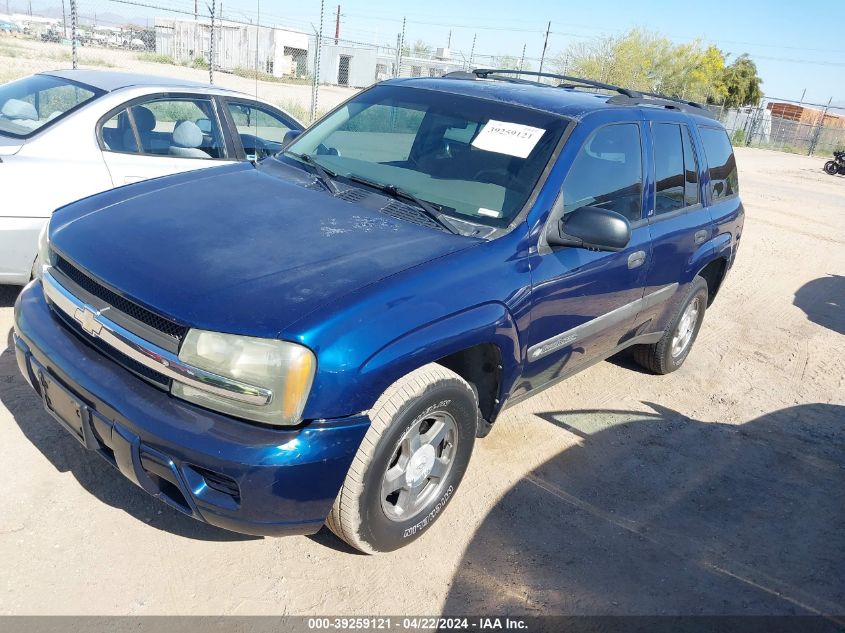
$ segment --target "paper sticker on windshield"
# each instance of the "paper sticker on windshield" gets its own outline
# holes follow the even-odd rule
[[[482,150],[505,154],[521,158],[527,158],[546,130],[521,124],[493,120],[489,120],[471,143],[475,147]]]
[[[497,218],[501,218],[501,213],[502,212],[482,207],[478,209],[478,214],[480,215]]]

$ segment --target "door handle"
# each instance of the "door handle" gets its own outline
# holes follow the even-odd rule
[[[694,241],[697,246],[707,240],[708,234],[708,230],[698,230],[694,235]]]
[[[630,254],[627,261],[629,269],[633,269],[638,267],[642,265],[646,258],[646,253],[643,251],[637,251]]]

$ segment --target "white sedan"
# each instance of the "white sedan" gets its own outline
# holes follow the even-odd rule
[[[0,86],[0,284],[26,284],[30,278],[36,254],[38,234],[54,210],[75,200],[115,187],[150,178],[245,160],[256,160],[280,150],[284,143],[304,128],[290,115],[269,104],[258,101],[248,95],[205,84],[137,74],[87,70],[66,70],[40,73]]]

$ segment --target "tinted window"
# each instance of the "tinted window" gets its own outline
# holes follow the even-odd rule
[[[689,127],[682,125],[682,133],[684,149],[685,177],[685,206],[691,206],[699,203],[698,166],[698,162],[691,140]]]
[[[683,208],[685,195],[684,156],[680,124],[654,123],[652,129],[654,142],[656,187],[655,214],[659,215]]]
[[[639,126],[635,124],[617,124],[604,127],[594,132],[581,149],[566,178],[563,189],[565,214],[585,206],[598,206],[620,213],[632,222],[641,219],[642,197],[642,158]]]
[[[738,194],[738,177],[736,163],[732,147],[726,131],[722,128],[700,127],[699,129],[709,169],[711,191],[713,202],[717,202],[721,199]]]
[[[113,151],[138,152],[138,147],[135,134],[140,142],[140,151],[145,154],[198,159],[225,158],[226,153],[222,135],[211,99],[180,98],[176,99],[154,99],[131,106],[115,115],[103,124],[100,131],[104,149]]]
[[[283,161],[300,162],[295,155],[308,154],[323,167],[337,173],[341,178],[353,176],[383,185],[393,185],[437,206],[443,213],[494,226],[506,227],[522,208],[547,164],[568,122],[560,116],[496,101],[431,90],[387,85],[379,85],[357,95],[310,128],[288,146]]]
[[[93,88],[85,87],[60,78],[44,75],[34,75],[29,77],[0,86],[0,132],[17,137],[29,136],[67,112],[102,94]]]

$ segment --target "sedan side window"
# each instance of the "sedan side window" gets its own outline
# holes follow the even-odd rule
[[[203,159],[226,159],[225,145],[212,101],[208,99],[192,98],[160,98],[133,105],[119,112],[103,123],[99,133],[106,151],[140,153],[148,155]]]
[[[641,219],[643,182],[642,171],[642,152],[639,126],[635,124],[612,124],[595,131],[580,150],[567,176],[563,187],[564,213],[569,213],[585,206],[601,207],[619,213],[632,222]]]
[[[228,107],[248,160],[257,160],[276,153],[281,150],[288,132],[293,129],[291,123],[267,109],[261,108],[253,104],[233,102],[229,102]]]

